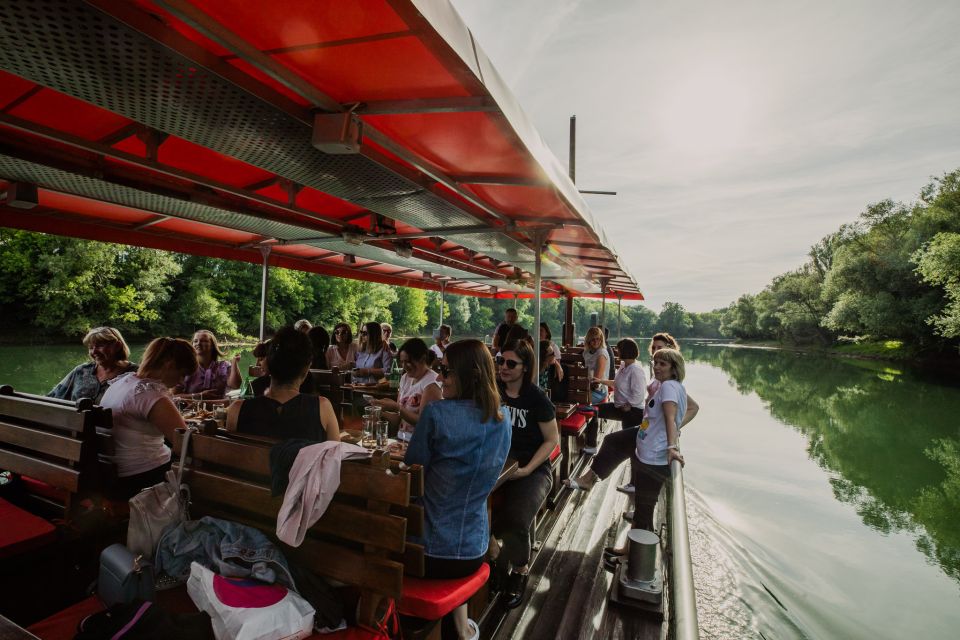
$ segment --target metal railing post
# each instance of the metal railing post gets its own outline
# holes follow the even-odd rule
[[[671,584],[671,597],[673,613],[672,637],[676,640],[699,640],[699,632],[695,589],[693,577],[687,522],[685,497],[681,464],[675,460],[670,463],[671,476],[670,485],[669,528],[671,558],[670,574]]]

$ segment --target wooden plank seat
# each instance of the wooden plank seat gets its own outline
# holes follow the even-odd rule
[[[423,532],[423,512],[420,506],[411,504],[411,497],[422,495],[423,477],[419,465],[403,471],[385,455],[376,454],[368,461],[345,461],[341,468],[341,479],[336,495],[323,516],[309,531],[302,545],[296,548],[277,542],[288,560],[339,583],[356,587],[360,593],[359,621],[372,627],[377,609],[382,598],[402,599],[404,575],[423,576],[423,546],[407,542],[406,536]],[[276,517],[282,503],[282,496],[272,497],[270,493],[269,443],[218,433],[214,435],[195,434],[192,438],[185,479],[191,487],[193,517],[209,515],[239,522],[261,529],[275,540]],[[178,432],[175,445],[179,451],[183,436]]]
[[[115,477],[115,468],[108,459],[113,450],[110,432],[112,416],[110,411],[94,405],[89,399],[72,402],[17,392],[7,384],[0,387],[0,468],[20,475],[26,495],[24,505],[28,509],[69,523],[77,513],[82,499],[90,497],[99,499],[103,484]]]
[[[342,429],[343,423],[343,412],[345,408],[349,410],[350,406],[343,389],[343,385],[350,382],[350,371],[341,371],[337,366],[330,369],[310,369],[309,374],[312,378],[315,392],[327,398],[333,406]]]
[[[551,467],[551,475],[554,483],[548,496],[548,506],[551,508],[555,507],[563,490],[562,480],[564,479],[564,458],[561,445],[559,443],[551,453],[549,459]]]

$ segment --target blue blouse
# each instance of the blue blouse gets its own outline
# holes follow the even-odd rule
[[[481,411],[472,400],[444,400],[430,403],[421,414],[405,457],[406,464],[422,464],[425,472],[423,504],[425,513],[424,534],[417,542],[423,543],[426,555],[443,559],[474,559],[486,554],[490,535],[486,505],[487,498],[494,487],[506,460],[510,448],[512,428],[508,412],[501,406],[502,419],[482,422]]]

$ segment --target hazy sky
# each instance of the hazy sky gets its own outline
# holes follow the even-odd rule
[[[775,275],[801,265],[811,244],[858,216],[867,204],[887,198],[912,202],[928,179],[960,167],[960,1],[809,0],[805,1],[499,0],[451,0],[558,158],[566,162],[569,115],[578,115],[577,181],[581,189],[617,190],[618,196],[585,196],[655,311],[668,299],[699,312],[726,305],[742,293],[760,291]]]

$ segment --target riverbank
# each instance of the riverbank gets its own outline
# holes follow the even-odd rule
[[[893,362],[906,365],[929,367],[960,376],[960,352],[932,352],[915,347],[899,340],[863,341],[828,346],[806,345],[795,345],[771,341],[736,340],[729,343],[731,346],[747,348],[774,349],[791,352],[832,356],[863,360]]]

